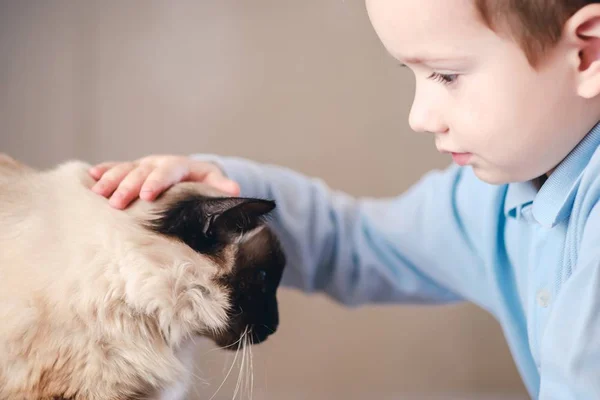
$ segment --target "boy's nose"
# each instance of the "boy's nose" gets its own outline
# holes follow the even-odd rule
[[[418,94],[416,94],[409,116],[409,124],[412,129],[417,132],[442,134],[448,132],[448,126],[444,122],[437,108],[431,102],[421,98]]]

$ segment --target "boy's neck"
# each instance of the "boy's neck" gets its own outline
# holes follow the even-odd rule
[[[547,180],[551,172],[548,173],[533,179],[533,181],[532,181],[536,189],[539,191],[543,185]]]

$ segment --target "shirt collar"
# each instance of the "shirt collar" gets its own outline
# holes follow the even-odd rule
[[[533,201],[537,193],[537,189],[532,181],[528,181],[524,182],[518,182],[509,184],[505,199],[504,208],[505,217],[511,217],[516,218],[523,207],[530,205]]]
[[[552,227],[569,217],[581,178],[585,169],[596,150],[600,145],[600,121],[569,154],[558,166],[538,192],[532,181],[508,184],[504,210],[507,217],[516,217],[521,208],[533,203],[532,210],[533,217],[541,226]]]

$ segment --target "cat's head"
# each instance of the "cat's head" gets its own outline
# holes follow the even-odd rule
[[[215,332],[204,333],[220,346],[229,349],[236,349],[241,337],[246,333],[253,344],[260,343],[277,330],[279,317],[276,294],[282,275],[286,260],[278,239],[266,223],[266,217],[276,206],[274,201],[252,198],[218,196],[202,185],[183,183],[164,194],[164,199],[158,199],[158,210],[150,221],[150,228],[157,233],[181,241],[198,253],[211,259],[220,267],[212,278],[213,284],[228,293],[230,306],[226,328]]]

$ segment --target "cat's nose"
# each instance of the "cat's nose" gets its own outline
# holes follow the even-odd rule
[[[254,344],[260,343],[265,340],[271,335],[276,332],[277,328],[277,323],[273,324],[262,324],[254,325],[252,329],[252,340]]]

